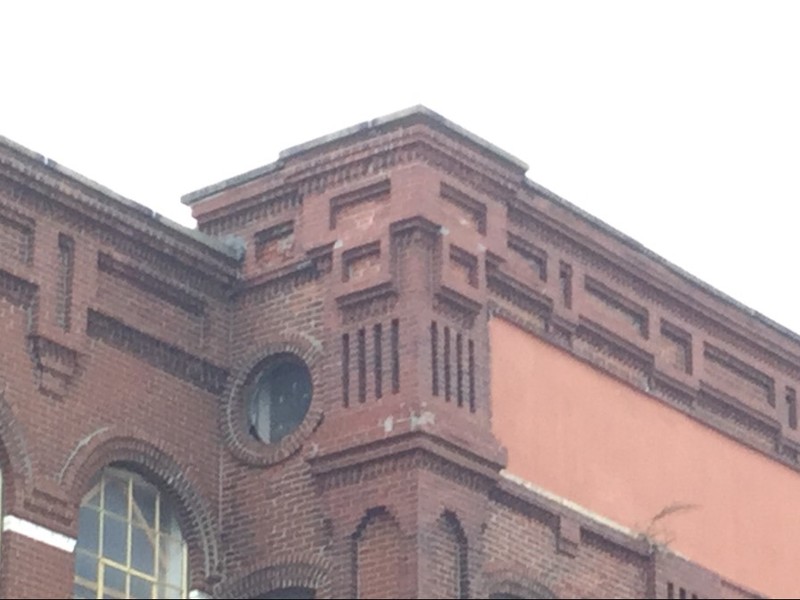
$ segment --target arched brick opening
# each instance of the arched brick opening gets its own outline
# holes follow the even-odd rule
[[[329,586],[328,577],[328,568],[319,560],[303,559],[298,557],[298,561],[290,560],[286,562],[266,566],[233,581],[220,585],[215,595],[220,598],[249,599],[290,596],[294,598],[313,597],[323,597],[327,595]],[[282,590],[287,593],[281,595]]]
[[[470,586],[468,562],[468,544],[466,535],[457,516],[450,510],[443,512],[436,523],[436,529],[431,545],[432,559],[436,566],[436,578],[437,593],[443,597],[458,598],[470,598]]]
[[[530,574],[516,574],[509,571],[504,571],[488,575],[486,579],[488,585],[489,597],[492,600],[515,599],[556,599],[557,597],[550,589],[538,581]]]
[[[143,439],[145,435],[135,432],[124,432],[109,428],[89,438],[83,445],[79,445],[62,468],[61,479],[75,505],[79,506],[94,477],[108,466],[115,465],[140,474],[156,484],[174,503],[178,512],[177,516],[188,551],[189,589],[207,589],[219,579],[220,573],[218,529],[213,510],[207,501],[198,493],[196,484],[187,476],[186,472],[167,451]]]
[[[405,598],[403,593],[406,581],[408,554],[406,541],[395,517],[383,506],[368,509],[352,536],[352,569],[353,583],[352,598]]]

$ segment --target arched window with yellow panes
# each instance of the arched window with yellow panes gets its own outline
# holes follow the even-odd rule
[[[108,467],[99,474],[81,503],[75,558],[74,598],[186,598],[187,558],[186,545],[179,527],[175,507],[159,487],[137,473],[118,467]]]

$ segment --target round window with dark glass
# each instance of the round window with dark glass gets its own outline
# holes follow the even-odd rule
[[[249,432],[257,439],[266,443],[276,443],[299,427],[309,409],[312,393],[312,385],[310,373],[306,365],[298,358],[290,354],[280,354],[268,359],[257,376],[249,392],[248,408]]]

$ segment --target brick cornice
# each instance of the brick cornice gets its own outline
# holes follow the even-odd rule
[[[580,528],[591,532],[611,545],[616,546],[643,558],[649,557],[652,550],[650,542],[635,532],[614,524],[607,524],[597,515],[590,515],[571,508],[565,502],[553,497],[548,497],[508,476],[498,478],[497,486],[492,490],[492,498],[517,510],[525,512],[533,510],[539,515],[539,519],[557,529],[561,519],[565,518],[577,522]]]
[[[562,499],[536,489],[532,486],[506,474],[492,490],[491,496],[494,501],[509,507],[515,511],[533,515],[553,529],[559,549],[565,533],[565,522],[571,525],[577,545],[587,543],[602,546],[611,551],[627,553],[635,560],[648,565],[653,581],[649,584],[655,587],[659,594],[652,597],[663,597],[668,583],[674,585],[676,597],[681,587],[704,597],[740,597],[761,598],[758,594],[729,581],[695,563],[691,563],[679,557],[649,538],[645,534],[619,526]],[[538,573],[527,573],[512,567],[488,572],[487,579],[491,592],[498,592],[505,588],[505,583],[514,583],[513,587],[519,590],[536,581]],[[724,594],[726,589],[742,595],[729,596]]]
[[[123,236],[138,244],[181,260],[187,269],[202,271],[205,277],[213,277],[227,283],[236,279],[240,252],[218,240],[179,225],[136,203],[126,199],[79,175],[0,136],[0,181],[11,194],[11,201],[36,206],[38,210],[51,211],[57,208],[93,227],[113,231],[115,236]]]
[[[591,261],[600,269],[614,268],[629,278],[631,287],[636,286],[640,288],[639,294],[648,294],[674,307],[675,311],[694,315],[704,320],[707,326],[722,329],[735,336],[741,344],[750,347],[752,352],[763,352],[772,359],[781,361],[785,367],[800,374],[800,336],[762,317],[647,250],[620,233],[594,219],[590,219],[576,209],[573,216],[585,221],[580,224],[588,231],[581,231],[535,208],[536,196],[521,196],[509,204],[510,213],[516,211],[529,219],[530,226],[522,227],[538,235],[543,234],[585,260]],[[641,255],[635,263],[623,255],[626,247]],[[655,267],[668,272],[663,275],[654,275],[653,271]],[[736,318],[722,312],[727,309],[736,312]]]
[[[460,474],[472,476],[476,483],[483,481],[483,485],[490,486],[498,479],[504,456],[487,457],[476,454],[461,446],[457,446],[438,437],[422,432],[410,432],[327,454],[322,452],[309,460],[313,474],[321,478],[332,477],[366,468],[374,464],[399,456],[416,456],[433,458],[442,465],[458,470]],[[424,467],[424,461],[419,465]],[[470,477],[464,477],[465,482]]]
[[[425,163],[444,171],[497,199],[512,198],[522,178],[522,171],[498,167],[493,160],[461,146],[445,133],[421,125],[389,132],[384,135],[351,141],[350,145],[323,156],[306,157],[298,156],[290,162],[278,162],[276,168],[265,171],[261,179],[239,181],[235,177],[230,188],[222,188],[211,196],[197,200],[196,207],[201,230],[211,232],[228,231],[235,223],[264,214],[299,206],[306,196],[319,194],[361,180],[370,179],[393,168],[413,163]],[[220,193],[230,194],[236,200],[214,207],[215,196]]]
[[[662,400],[715,429],[800,471],[800,461],[791,448],[800,438],[788,425],[785,400],[786,386],[796,388],[800,379],[800,338],[757,317],[739,305],[683,273],[577,210],[567,215],[568,206],[547,206],[548,198],[531,195],[530,190],[509,204],[509,241],[534,240],[550,262],[567,261],[574,271],[568,307],[556,280],[541,281],[534,265],[526,264],[525,257],[511,250],[486,262],[491,312],[554,344],[644,392]],[[666,361],[673,351],[683,353],[683,367]]]
[[[299,145],[282,151],[278,161],[185,195],[182,202],[195,205],[226,191],[258,179],[269,178],[279,172],[289,180],[288,172],[297,171],[307,175],[309,171],[320,172],[320,165],[328,169],[331,163],[356,154],[362,149],[372,154],[386,148],[388,141],[404,140],[408,131],[422,130],[427,136],[448,139],[459,155],[480,163],[485,173],[493,173],[497,176],[516,179],[528,169],[526,164],[485,140],[449,121],[440,115],[422,106],[417,106],[358,125]]]

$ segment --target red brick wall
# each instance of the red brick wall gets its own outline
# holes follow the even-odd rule
[[[61,550],[48,546],[13,532],[5,531],[2,536],[2,550],[0,570],[0,597],[26,599],[72,597],[73,565],[72,557]]]
[[[216,242],[202,242],[165,226],[143,209],[133,207],[10,146],[0,146],[0,261],[0,435],[5,484],[4,511],[70,537],[77,535],[76,510],[91,478],[108,464],[122,462],[146,474],[176,501],[189,550],[189,586],[225,597],[254,597],[278,588],[312,588],[321,597],[486,597],[491,593],[555,593],[562,597],[643,597],[667,583],[743,595],[735,586],[659,563],[661,554],[633,535],[623,534],[501,476],[506,454],[491,432],[490,377],[489,312],[505,311],[557,343],[569,337],[569,306],[553,319],[550,289],[517,278],[524,270],[508,247],[509,205],[523,190],[520,168],[434,123],[414,118],[398,127],[388,127],[345,143],[286,157],[282,167],[217,194],[195,207],[202,231],[237,235],[245,250],[241,263]],[[314,387],[310,413],[298,430],[277,444],[263,445],[246,432],[246,391],[264,359],[276,352],[292,352],[308,363]],[[8,596],[65,597],[71,592],[72,556],[11,532],[3,536],[0,591]],[[574,259],[550,248],[536,278],[558,286],[554,256]],[[575,263],[575,306],[581,307],[582,272]],[[439,339],[430,339],[434,321]]]

